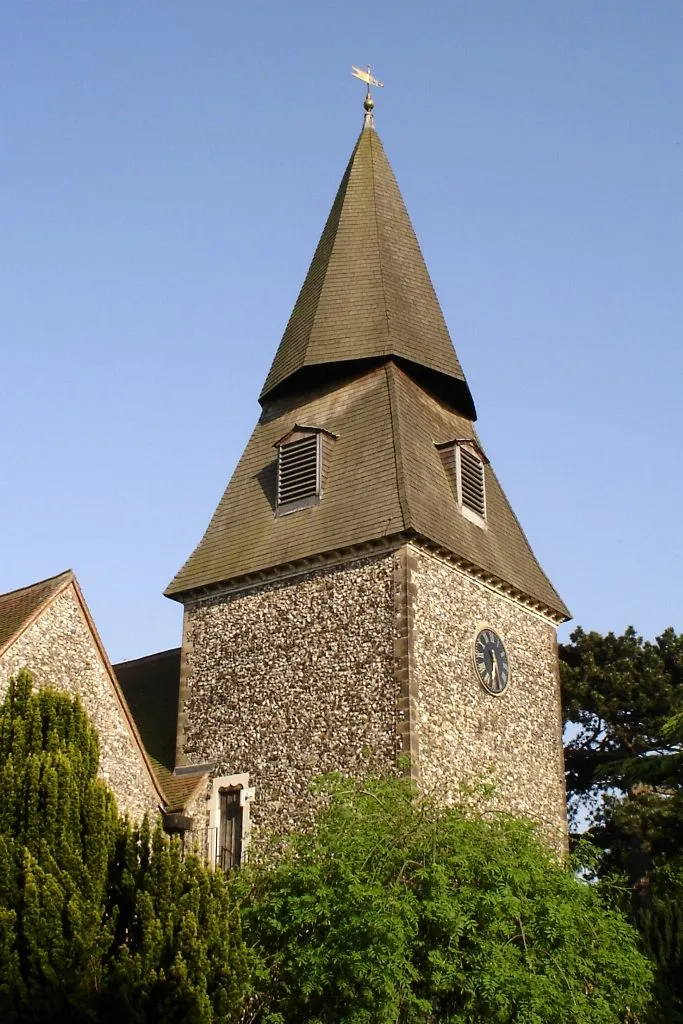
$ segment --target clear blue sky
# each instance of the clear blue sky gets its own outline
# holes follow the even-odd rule
[[[182,610],[160,594],[202,533],[258,416],[258,395],[361,123],[362,86],[350,77],[350,65],[371,62],[386,86],[377,96],[376,123],[408,206],[478,408],[481,438],[540,560],[576,617],[587,628],[622,630],[629,622],[650,637],[669,624],[683,629],[681,513],[682,355],[683,5],[679,0],[464,0],[324,3],[192,0],[5,0],[0,8],[0,279],[1,409],[0,592],[74,567],[113,661],[179,644]]]

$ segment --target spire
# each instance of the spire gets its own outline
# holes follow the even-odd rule
[[[190,595],[237,581],[248,587],[273,575],[338,557],[340,552],[381,551],[415,537],[483,578],[561,620],[568,611],[538,564],[487,459],[481,460],[481,499],[486,525],[467,517],[461,498],[463,473],[455,445],[482,451],[474,429],[475,409],[404,204],[372,120],[372,109],[366,94],[365,120],[261,395],[262,415],[200,543],[166,590],[166,595],[185,602]],[[298,431],[317,434],[321,442],[315,449],[316,501],[289,513],[281,510],[279,444]]]
[[[375,364],[392,358],[416,379],[443,398],[470,420],[476,419],[474,403],[453,346],[410,219],[372,119],[372,98],[366,95],[364,125],[351,156],[312,261],[261,394],[262,404],[283,394],[305,390],[345,374],[363,364]]]

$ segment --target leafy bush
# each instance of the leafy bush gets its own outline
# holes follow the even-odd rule
[[[329,1024],[415,1024],[419,1022],[521,1024],[612,1024],[637,1019],[649,1000],[651,969],[636,945],[636,934],[618,911],[608,906],[604,892],[578,879],[571,865],[560,863],[528,823],[504,817],[474,818],[455,808],[444,811],[428,800],[418,801],[409,781],[381,778],[361,784],[333,777],[323,784],[327,801],[312,830],[286,839],[278,859],[255,863],[231,882],[241,904],[245,936],[260,956],[252,1010],[255,1021]]]

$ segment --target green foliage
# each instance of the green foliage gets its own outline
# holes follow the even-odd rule
[[[580,881],[534,834],[531,825],[508,818],[473,818],[456,809],[440,810],[429,801],[417,801],[409,781],[377,780],[359,784],[332,778],[325,787],[326,804],[311,831],[287,839],[277,860],[246,868],[231,883],[241,903],[245,935],[261,956],[252,1009],[253,1019],[269,1024],[292,1021],[320,1024],[416,1024],[420,1022],[520,1024],[599,1024],[637,1020],[647,1002],[651,970],[636,946],[635,934],[618,911],[604,904],[600,888]]]
[[[604,851],[600,871],[622,874],[631,894],[624,904],[658,970],[657,991],[659,1006],[652,1020],[683,1023],[683,944],[681,940],[683,925],[683,789],[683,636],[668,628],[653,642],[646,641],[630,628],[621,636],[586,633],[579,629],[560,650],[566,722],[572,726],[572,737],[565,749],[569,798],[576,820],[590,812],[588,837]]]
[[[644,949],[657,967],[656,991],[657,1007],[652,1017],[653,1021],[680,1024],[683,1020],[683,908],[683,860],[680,856],[661,862],[648,879],[647,898],[636,901],[632,910],[633,919],[643,938]]]
[[[193,855],[184,859],[179,841],[169,842],[158,827],[151,833],[146,820],[139,829],[119,817],[112,793],[98,777],[98,740],[77,700],[48,690],[33,693],[29,673],[20,673],[0,707],[0,1019],[10,1022],[181,1022],[206,1024],[237,1019],[246,989],[246,953],[225,880],[201,865]]]
[[[101,963],[111,935],[101,912],[106,890],[108,866],[116,839],[118,820],[114,799],[97,776],[98,740],[79,704],[65,696],[44,691],[33,696],[29,673],[21,673],[12,684],[0,710],[0,995],[6,1015],[45,1020],[85,1011],[91,992],[101,984]]]
[[[666,723],[683,708],[683,636],[668,628],[654,642],[646,641],[629,626],[623,635],[588,633],[579,628],[572,633],[569,644],[560,646],[565,723],[572,723],[574,731],[565,751],[569,798],[599,798],[616,788],[633,788],[650,770],[649,761],[653,753],[665,757],[678,757],[679,739],[667,732]],[[631,768],[627,778],[624,767],[630,762]],[[602,823],[598,809],[597,824]]]
[[[145,822],[139,830],[127,826],[120,835],[110,876],[107,915],[116,923],[112,957],[108,967],[108,990],[100,1011],[100,1020],[140,1022],[154,1021],[183,1024],[200,1024],[234,1019],[242,1004],[248,975],[248,963],[237,912],[231,902],[224,877],[205,868],[194,854],[183,858],[180,841],[169,843],[159,828],[150,836]]]

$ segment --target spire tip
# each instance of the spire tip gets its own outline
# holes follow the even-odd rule
[[[370,91],[371,85],[382,89],[383,83],[377,80],[371,73],[371,68],[369,64],[366,71],[352,65],[352,76],[357,78],[367,84],[367,90],[363,105],[365,110],[364,127],[372,126],[373,122],[372,112],[375,105]]]

